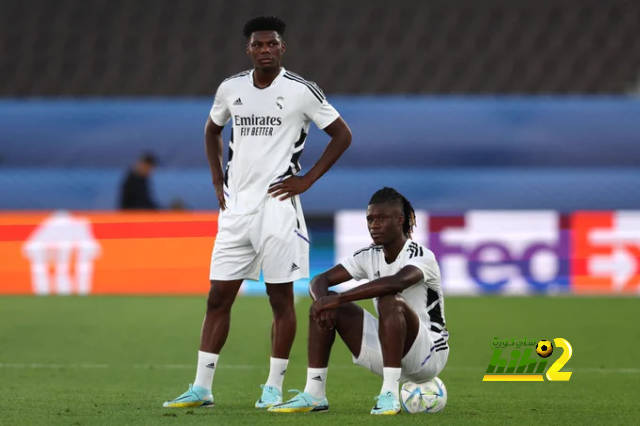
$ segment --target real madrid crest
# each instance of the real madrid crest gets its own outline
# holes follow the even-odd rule
[[[284,107],[284,101],[283,97],[279,96],[276,100],[276,108],[280,110],[282,110]]]

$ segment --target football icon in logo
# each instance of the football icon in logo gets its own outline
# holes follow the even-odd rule
[[[542,340],[537,343],[536,348],[536,352],[540,357],[545,358],[549,357],[552,353],[553,351],[553,347],[551,342],[547,340]]]

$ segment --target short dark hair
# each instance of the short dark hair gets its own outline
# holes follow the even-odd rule
[[[243,34],[247,39],[250,38],[253,33],[257,31],[273,31],[277,32],[281,36],[283,36],[286,29],[286,25],[284,21],[279,18],[275,16],[258,16],[253,18],[246,22],[243,28]]]
[[[155,167],[158,163],[158,159],[156,155],[154,153],[150,152],[144,152],[140,157],[140,161]]]
[[[415,212],[410,202],[401,194],[393,188],[384,187],[373,194],[368,204],[388,203],[391,204],[398,204],[401,206],[404,217],[403,232],[407,237],[410,237],[416,224]]]

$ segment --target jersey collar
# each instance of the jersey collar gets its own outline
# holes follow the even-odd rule
[[[257,89],[259,90],[263,90],[277,85],[282,78],[286,71],[284,67],[281,67],[281,71],[271,84],[271,85],[262,89]],[[255,88],[253,78],[254,70],[252,69],[249,74],[249,77],[248,82],[251,86]]]
[[[399,252],[397,257],[396,258],[393,262],[389,263],[386,261],[386,257],[384,253],[384,251],[381,251],[384,262],[388,265],[392,265],[399,261],[403,254],[407,251],[409,246],[413,241],[411,238],[407,238],[407,240],[401,251]]]

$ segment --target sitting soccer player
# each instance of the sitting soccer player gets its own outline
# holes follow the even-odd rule
[[[415,214],[409,201],[394,189],[384,187],[373,195],[367,208],[366,220],[374,244],[356,252],[342,263],[315,277],[310,283],[310,293],[314,301],[310,311],[307,384],[304,391],[288,401],[271,407],[269,411],[286,413],[299,412],[326,411],[329,407],[325,392],[329,355],[337,332],[352,353],[354,362],[383,377],[383,385],[371,414],[380,415],[392,415],[400,412],[399,389],[401,381],[424,382],[435,378],[445,367],[449,355],[448,336],[444,319],[444,306],[439,267],[433,253],[411,239],[411,233],[415,224]],[[352,280],[368,279],[369,282],[339,294],[329,291],[330,287]],[[353,302],[372,298],[378,314],[378,319]]]

